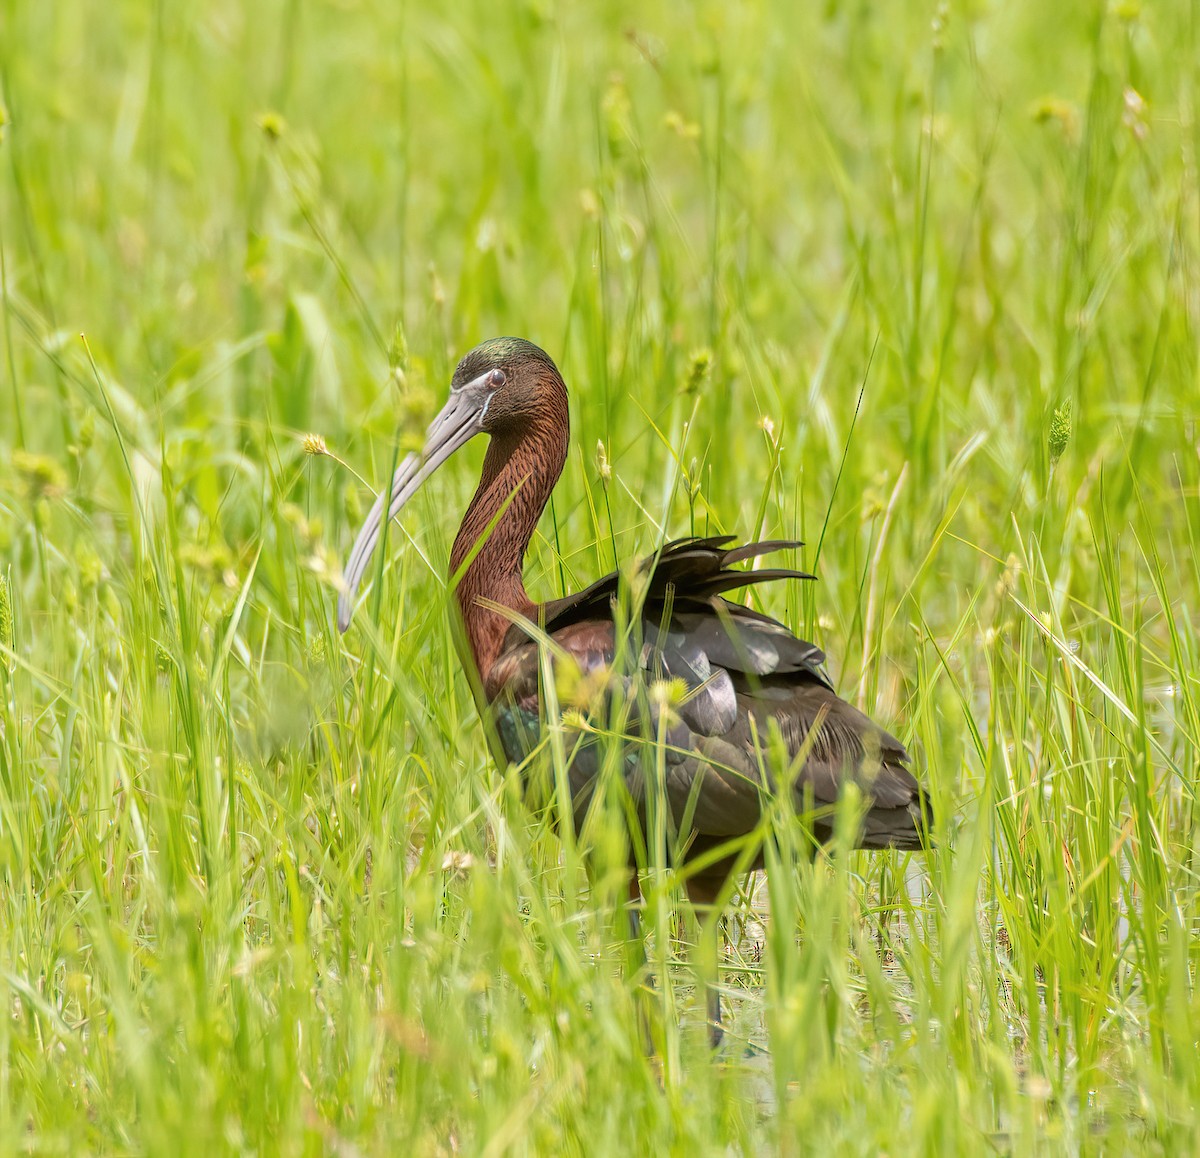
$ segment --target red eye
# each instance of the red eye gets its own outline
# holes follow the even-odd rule
[[[506,374],[501,370],[497,368],[492,370],[489,377],[489,384],[491,388],[495,389],[504,385],[507,380]]]

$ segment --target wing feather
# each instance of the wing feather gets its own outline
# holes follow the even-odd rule
[[[861,847],[919,847],[925,842],[929,803],[908,767],[909,755],[898,740],[836,694],[822,668],[824,653],[769,616],[724,598],[725,592],[777,579],[812,578],[807,573],[787,568],[738,569],[730,565],[802,544],[774,539],[731,548],[732,536],[677,539],[640,567],[644,594],[636,638],[619,648],[613,611],[623,580],[615,571],[572,596],[543,605],[539,624],[554,643],[553,664],[565,653],[593,696],[602,689],[590,710],[607,722],[612,695],[620,695],[628,706],[626,727],[630,737],[666,735],[664,790],[677,821],[687,814],[701,842],[751,832],[759,820],[764,787],[761,770],[769,764],[758,748],[776,727],[788,758],[807,753],[793,783],[797,806],[817,810],[814,826],[822,840],[830,835],[832,810],[846,782],[857,783],[869,803],[858,838]],[[526,722],[538,717],[541,664],[538,644],[517,624],[509,631],[502,654],[485,679],[485,689],[499,711]],[[583,744],[570,770],[577,815],[590,796],[598,756]],[[657,707],[644,692],[655,678],[682,679],[688,694],[672,708]],[[627,784],[636,802],[644,799],[643,766],[635,758],[629,765]],[[515,741],[509,758],[521,759],[523,745]],[[500,731],[517,736],[510,720]]]

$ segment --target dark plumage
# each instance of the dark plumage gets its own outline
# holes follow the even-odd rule
[[[832,836],[832,811],[845,780],[854,779],[870,802],[859,835],[860,848],[921,848],[928,804],[907,765],[909,757],[901,743],[836,694],[821,667],[825,655],[775,620],[725,598],[719,593],[775,579],[811,577],[789,569],[740,571],[727,564],[797,544],[771,541],[728,550],[731,537],[681,540],[668,544],[648,566],[649,580],[641,614],[640,675],[682,678],[691,695],[677,710],[682,722],[671,730],[665,789],[676,822],[692,807],[693,855],[754,830],[760,818],[762,782],[757,740],[766,741],[774,720],[788,756],[795,756],[807,742],[811,749],[793,784],[796,808],[810,813],[818,841]],[[580,593],[542,605],[544,632],[587,673],[612,667],[618,648],[611,607],[618,594],[618,577],[614,572]],[[518,710],[526,720],[539,718],[539,646],[519,624],[506,633],[500,654],[484,678],[484,691],[498,716]],[[733,864],[733,855],[688,881],[693,900],[711,903]],[[536,737],[500,728],[507,758],[519,763]],[[575,755],[584,775],[571,777],[580,820],[588,799],[588,759]],[[750,867],[762,867],[761,853]]]
[[[759,826],[763,794],[775,788],[772,757],[780,745],[790,760],[806,753],[792,785],[796,807],[807,814],[817,841],[832,835],[832,812],[845,783],[857,783],[866,801],[856,844],[861,848],[920,848],[926,843],[930,808],[899,741],[837,695],[821,667],[825,655],[772,618],[725,598],[729,591],[778,579],[810,579],[805,573],[785,568],[742,570],[736,564],[799,544],[779,540],[734,547],[730,536],[670,542],[640,569],[636,620],[618,640],[620,580],[614,572],[573,595],[536,606],[525,592],[521,576],[525,550],[562,469],[569,438],[566,388],[545,351],[520,338],[500,338],[479,346],[459,362],[446,408],[432,424],[424,453],[404,460],[393,481],[389,511],[394,516],[426,477],[477,432],[491,435],[481,479],[451,551],[451,573],[461,575],[456,592],[484,713],[508,760],[519,764],[539,742],[542,720],[540,643],[543,634],[551,644],[554,667],[588,679],[594,692],[589,718],[606,728],[615,691],[622,694],[629,751],[624,779],[644,828],[647,812],[645,740],[664,736],[662,792],[686,860],[695,860]],[[580,731],[568,775],[577,825],[582,823],[595,787],[602,742]],[[355,592],[382,526],[384,495],[379,496],[347,564],[338,624],[346,630]],[[736,849],[686,878],[689,895],[698,904],[712,904],[735,864]],[[671,707],[646,692],[657,679],[681,679],[688,694]],[[713,993],[709,1005],[719,1039],[719,1009]],[[762,867],[761,851],[749,867]]]

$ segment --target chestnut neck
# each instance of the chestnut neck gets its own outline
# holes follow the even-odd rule
[[[512,620],[480,603],[484,599],[536,619],[535,607],[523,585],[523,566],[526,550],[563,467],[569,442],[569,424],[565,386],[559,381],[548,384],[546,405],[518,430],[493,433],[485,458],[481,478],[455,539],[449,558],[452,577],[479,542],[484,540],[459,580],[456,592],[466,634],[476,668],[486,685],[489,671],[499,655]]]

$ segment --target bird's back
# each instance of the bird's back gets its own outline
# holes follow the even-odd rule
[[[625,587],[615,572],[575,595],[544,605],[538,631],[514,624],[484,684],[506,755],[518,764],[539,744],[546,706],[542,703],[542,646],[547,647],[560,708],[577,710],[568,750],[570,783],[577,820],[586,812],[615,719],[625,754],[625,779],[635,803],[644,811],[647,769],[658,776],[675,825],[688,827],[689,857],[753,831],[761,821],[764,796],[791,782],[795,806],[807,815],[817,841],[832,835],[834,809],[847,783],[856,783],[865,799],[856,844],[864,848],[918,848],[925,844],[930,811],[902,743],[836,694],[822,668],[824,653],[772,618],[724,598],[724,592],[778,578],[812,578],[793,569],[738,570],[733,564],[795,543],[769,542],[731,548],[727,538],[681,540],[667,545]],[[656,761],[643,758],[658,739],[663,745]]]

